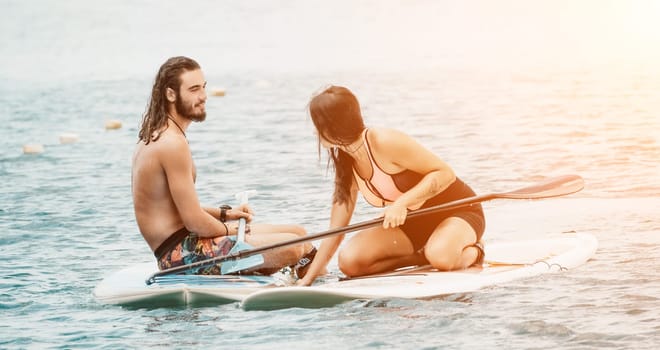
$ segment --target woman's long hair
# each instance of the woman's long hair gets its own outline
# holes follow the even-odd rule
[[[168,59],[160,68],[156,76],[152,90],[151,97],[144,113],[138,137],[142,141],[148,144],[152,141],[157,141],[161,133],[155,134],[155,132],[161,129],[167,124],[168,110],[168,101],[166,97],[167,88],[172,88],[178,95],[181,84],[181,75],[185,72],[200,69],[199,65],[195,60],[181,56],[177,56]]]
[[[344,87],[336,86],[331,86],[311,99],[309,106],[310,115],[318,133],[319,141],[319,155],[321,146],[321,137],[334,144],[341,145],[349,145],[358,139],[365,128],[358,100],[350,90]],[[350,191],[353,175],[353,158],[345,152],[337,148],[330,148],[329,152],[328,167],[332,162],[335,172],[335,188],[333,198],[334,203],[342,204],[350,200]]]

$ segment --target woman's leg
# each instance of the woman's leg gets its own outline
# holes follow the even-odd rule
[[[338,258],[339,269],[346,275],[351,277],[367,275],[386,271],[390,271],[402,266],[413,265],[420,262],[410,260],[414,253],[413,246],[409,239],[400,228],[390,229],[385,229],[381,227],[370,228],[359,232],[349,240],[339,253]]]
[[[463,219],[458,217],[449,217],[441,222],[436,228],[424,247],[424,255],[431,265],[437,269],[443,271],[447,271],[467,268],[473,264],[479,255],[479,249],[473,246],[477,239],[477,235],[471,225]]]

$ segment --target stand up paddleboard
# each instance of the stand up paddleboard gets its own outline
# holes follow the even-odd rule
[[[486,243],[486,261],[482,267],[474,267],[463,271],[439,272],[429,268],[404,269],[394,273],[327,283],[306,287],[282,287],[286,282],[282,276],[236,276],[232,275],[212,276],[178,275],[161,276],[153,283],[148,285],[145,281],[157,270],[155,262],[139,264],[119,271],[103,279],[93,292],[99,302],[134,307],[211,306],[237,302],[241,302],[241,307],[246,310],[270,310],[293,307],[314,308],[328,307],[356,299],[429,298],[457,293],[473,292],[487,286],[502,284],[514,280],[577,267],[585,263],[594,255],[598,245],[597,239],[591,234],[576,234],[555,238],[533,239],[522,241]]]
[[[95,298],[103,303],[142,308],[220,305],[240,301],[250,294],[265,287],[278,285],[278,280],[270,276],[248,276],[226,275],[212,276],[190,275],[173,275],[159,277],[155,283],[147,285],[145,280],[157,271],[156,262],[139,264],[120,270],[110,275],[101,281],[94,290]]]
[[[101,302],[135,306],[164,306],[174,304],[192,305],[209,303],[218,304],[242,300],[242,306],[245,310],[296,307],[322,307],[335,305],[346,300],[384,298],[426,298],[449,294],[475,291],[483,287],[549,272],[573,268],[585,263],[596,252],[597,240],[593,236],[585,234],[558,238],[508,243],[493,243],[486,246],[487,264],[481,267],[455,272],[421,271],[400,271],[395,274],[382,275],[305,287],[268,288],[279,285],[274,277],[221,275],[217,276],[177,275],[196,268],[221,263],[231,263],[231,270],[242,270],[240,261],[272,249],[360,230],[382,224],[383,217],[257,248],[237,251],[230,254],[160,271],[150,264],[135,266],[118,272],[103,280],[93,292]],[[533,185],[507,192],[499,192],[470,197],[430,207],[409,212],[408,217],[425,215],[429,213],[448,210],[495,199],[538,199],[562,196],[580,191],[585,184],[579,175],[565,175],[548,179]]]
[[[263,289],[250,294],[243,299],[241,305],[244,310],[270,310],[295,307],[308,308],[330,307],[347,301],[359,299],[390,299],[394,298],[423,299],[458,293],[473,292],[487,286],[501,284],[514,280],[574,268],[583,264],[594,255],[598,245],[597,239],[593,235],[585,234],[578,234],[564,237],[512,242],[493,243],[485,245],[486,261],[482,267],[474,267],[463,271],[441,272],[430,268],[405,270],[397,273],[346,280],[307,287],[288,287]]]

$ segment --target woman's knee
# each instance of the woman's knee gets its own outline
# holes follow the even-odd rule
[[[431,250],[425,250],[424,253],[426,258],[433,267],[441,271],[448,271],[453,269],[455,265],[456,261],[456,257],[452,256],[452,254],[448,254],[448,252],[444,251],[439,252]]]
[[[425,245],[424,252],[426,258],[433,267],[442,271],[448,271],[454,269],[460,257],[461,252],[461,248],[457,247],[454,247],[448,242],[441,240],[431,240]]]
[[[345,275],[350,276],[358,276],[362,274],[363,268],[363,262],[361,258],[360,260],[360,255],[353,252],[349,249],[341,249],[338,255],[338,267]]]

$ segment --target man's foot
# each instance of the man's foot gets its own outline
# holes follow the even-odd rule
[[[312,250],[302,257],[296,264],[291,267],[296,277],[299,279],[303,278],[307,272],[318,250],[313,246]]]

